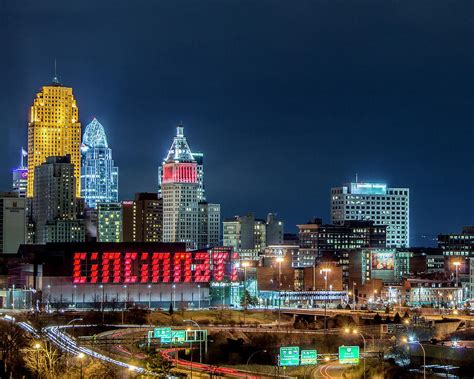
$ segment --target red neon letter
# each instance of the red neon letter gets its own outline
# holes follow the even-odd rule
[[[102,283],[109,283],[111,279],[110,270],[110,264],[113,263],[112,270],[113,274],[112,281],[114,283],[120,283],[121,275],[121,270],[120,263],[121,265],[120,253],[116,252],[104,252],[102,256]]]
[[[77,252],[74,254],[73,265],[73,282],[76,283],[86,283],[87,279],[86,276],[81,275],[82,270],[81,269],[81,262],[86,260],[86,256],[87,254],[83,252]]]
[[[132,263],[137,257],[137,253],[135,252],[132,253],[128,252],[125,254],[124,275],[124,282],[127,283],[133,283],[137,282],[137,277],[136,275],[132,275],[132,271],[133,267],[132,268]]]
[[[195,254],[195,263],[198,259],[202,261],[200,263],[196,263],[194,275],[194,281],[197,282],[209,282],[210,280],[210,268],[209,253],[207,252],[199,252]]]
[[[153,253],[152,258],[152,283],[158,283],[160,277],[164,283],[170,282],[170,253]],[[160,263],[161,261],[161,272],[159,269]]]
[[[149,268],[148,261],[148,253],[142,253],[140,259],[141,263],[140,272],[140,282],[142,283],[146,283],[149,281],[149,277],[148,266]]]
[[[192,253],[174,253],[174,269],[173,282],[191,282],[191,273]],[[184,266],[182,269],[182,262],[184,262]],[[182,279],[184,275],[184,280]]]
[[[214,252],[213,255],[213,276],[215,281],[220,282],[224,280],[225,268],[225,264],[228,259],[229,253],[225,252]]]
[[[96,261],[93,263],[91,263],[90,268],[91,266],[91,271],[90,277],[91,275],[90,282],[93,283],[97,283],[98,281],[99,269],[98,258],[98,254],[97,252],[93,252],[90,257],[91,261]]]

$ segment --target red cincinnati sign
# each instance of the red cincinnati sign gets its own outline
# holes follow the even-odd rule
[[[187,283],[200,283],[213,281],[220,282],[226,280],[237,281],[237,270],[236,265],[238,254],[227,251],[205,252],[196,252],[75,252],[73,260],[73,283]]]

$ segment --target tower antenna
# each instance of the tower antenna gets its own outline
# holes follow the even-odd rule
[[[54,62],[54,72],[53,83],[55,84],[59,84],[59,80],[57,74],[57,61],[55,57]]]
[[[356,173],[355,178],[356,183],[358,183],[358,173]]]

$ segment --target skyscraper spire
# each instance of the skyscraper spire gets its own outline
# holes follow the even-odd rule
[[[54,64],[54,74],[53,81],[52,79],[53,84],[59,85],[60,84],[59,79],[57,73],[57,62],[55,57]]]

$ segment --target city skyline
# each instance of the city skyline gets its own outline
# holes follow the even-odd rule
[[[216,37],[212,39],[212,28],[199,29],[198,37],[210,40],[200,53],[188,42],[185,51],[204,68],[202,77],[191,63],[178,65],[183,77],[179,81],[172,66],[181,61],[182,53],[172,49],[173,45],[158,36],[166,24],[164,18],[148,24],[158,42],[150,51],[134,49],[135,59],[128,58],[113,44],[103,51],[98,48],[111,35],[104,30],[99,42],[80,47],[80,54],[88,55],[89,63],[80,66],[72,53],[46,45],[37,59],[28,59],[39,48],[29,44],[41,35],[24,23],[15,24],[13,20],[28,21],[28,12],[9,5],[6,35],[21,31],[26,37],[17,39],[27,60],[13,54],[14,44],[7,45],[15,65],[6,70],[15,81],[5,80],[12,94],[0,104],[0,123],[7,134],[7,146],[2,150],[0,186],[7,191],[11,184],[11,169],[17,165],[17,150],[26,143],[27,110],[39,88],[50,83],[56,56],[61,82],[73,88],[80,112],[79,120],[84,126],[95,115],[106,125],[116,164],[121,169],[120,199],[131,199],[135,192],[156,191],[156,171],[166,153],[175,125],[182,120],[195,149],[206,154],[206,190],[208,197],[222,204],[222,219],[251,211],[259,215],[276,211],[290,232],[314,215],[330,222],[330,188],[353,180],[357,172],[362,181],[383,181],[389,185],[411,188],[411,245],[429,245],[420,235],[455,231],[472,222],[470,206],[472,202],[472,114],[468,104],[473,95],[468,86],[470,59],[463,59],[465,18],[454,28],[455,16],[462,17],[462,4],[454,8],[454,17],[445,15],[441,6],[433,8],[433,21],[421,19],[424,29],[415,34],[414,41],[406,41],[395,24],[382,30],[393,33],[392,48],[377,47],[374,64],[365,55],[370,47],[361,42],[369,29],[355,28],[355,45],[348,53],[363,48],[346,66],[339,61],[344,52],[335,52],[323,37],[307,49],[295,42],[304,42],[304,27],[314,36],[317,30],[297,7],[286,17],[277,6],[273,14],[279,22],[292,22],[291,16],[301,16],[302,25],[287,36],[278,50],[275,38],[262,36],[267,45],[262,53],[248,39],[256,26],[255,14],[249,21],[249,31],[242,35],[245,57],[254,57],[253,66],[241,60],[231,66],[232,50],[212,66],[212,47],[220,47],[221,54],[227,51]],[[438,46],[424,45],[419,54],[415,50],[435,32],[435,23],[446,17],[447,29],[442,56],[437,56]],[[389,14],[389,5],[380,6],[372,12],[365,8],[362,16],[374,23],[384,19],[411,22],[411,18]],[[200,21],[185,12],[185,24],[173,41],[182,41]],[[50,34],[62,24],[51,15],[52,7],[45,6],[44,11]],[[333,37],[348,38],[344,31],[338,33],[316,15],[322,29]],[[89,36],[86,26],[72,28],[78,41]],[[359,25],[344,14],[335,24],[341,28],[346,21],[353,27]],[[126,17],[119,6],[105,23]],[[270,58],[281,58],[288,69],[284,72],[276,59],[274,69],[267,64]],[[127,47],[141,35],[141,29],[122,41]],[[285,37],[277,32],[277,22],[271,21],[267,27],[281,39]],[[393,58],[399,53],[406,54],[407,48],[412,54],[410,61]],[[109,56],[122,59],[110,61],[105,68],[98,62]],[[80,14],[86,12],[86,5],[77,6],[69,12]],[[335,10],[329,4],[318,8],[331,14]],[[143,9],[132,13],[132,17],[147,17]],[[442,70],[447,61],[454,69],[446,74]],[[438,217],[430,217],[433,207],[439,207]],[[368,88],[362,89],[358,80],[368,81]],[[422,13],[422,7],[416,7],[413,18]],[[380,82],[380,72],[392,75]],[[106,9],[98,8],[98,15],[105,15]],[[130,92],[139,96],[130,99]]]

